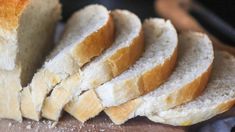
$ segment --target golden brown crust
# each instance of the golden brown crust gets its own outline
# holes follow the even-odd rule
[[[142,80],[144,86],[143,89],[140,90],[143,91],[143,95],[144,94],[148,93],[153,90],[164,82],[171,74],[175,66],[177,58],[177,49],[176,47],[172,56],[166,60],[165,60],[163,64],[158,66],[147,72],[139,79],[143,79]]]
[[[29,4],[30,0],[0,0],[0,27],[6,30],[12,30],[17,28],[18,26],[20,17],[24,10],[27,6]]]
[[[206,86],[208,82],[211,72],[212,67],[212,63],[207,70],[207,71],[197,78],[190,83],[176,91],[172,93],[166,97],[166,106],[169,108],[185,103],[194,99],[199,96]],[[134,107],[138,104],[136,104],[137,100],[140,100],[140,98],[136,98],[138,99],[133,100],[119,106],[113,107],[111,107],[105,110],[106,113],[114,123],[121,124],[128,120],[131,113],[135,112],[135,110],[139,107]],[[227,106],[228,105],[221,105],[222,108]],[[228,110],[225,108],[224,108],[225,109],[224,111]],[[230,107],[230,106],[227,107],[231,108]],[[123,110],[124,108],[125,110],[125,111]]]
[[[170,94],[166,99],[167,106],[170,108],[171,107],[173,107],[192,100],[199,96],[201,93],[205,88],[208,82],[210,76],[211,70],[212,65],[210,65],[206,72],[205,72],[200,76],[195,79],[190,83],[186,85],[178,90]]]
[[[216,109],[219,115],[219,113],[222,113],[228,110],[232,107],[234,106],[235,102],[235,97],[234,99],[227,101],[217,106]]]
[[[129,119],[128,117],[132,114],[134,114],[135,110],[138,108],[141,103],[141,99],[139,98],[132,100],[126,103],[119,105],[121,106],[116,106],[108,108],[104,110],[105,112],[110,118],[114,123],[119,125],[123,123]]]
[[[136,62],[136,61],[141,55],[144,49],[144,38],[143,31],[142,28],[138,36],[137,35],[131,43],[129,47],[123,48],[118,51],[107,60],[106,62],[109,66],[112,72],[112,76],[115,77],[119,75],[119,74],[123,72],[127,69],[133,64]]]
[[[99,99],[96,94],[94,90],[88,90],[90,91],[86,92],[81,96],[80,96],[78,101],[72,103],[72,101],[65,106],[65,111],[69,113],[78,120],[82,122],[84,122],[90,118],[91,118],[91,115],[95,116],[99,114],[103,109],[103,108]]]
[[[114,24],[111,15],[110,15],[108,20],[106,24],[96,32],[95,32],[90,35],[80,44],[75,47],[72,54],[75,59],[78,59],[81,64],[79,65],[82,65],[89,61],[90,60],[95,56],[97,56],[101,54],[103,50],[109,47],[112,43],[114,39]]]

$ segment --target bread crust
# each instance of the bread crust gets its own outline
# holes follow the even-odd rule
[[[88,62],[94,57],[100,55],[103,51],[103,50],[107,48],[111,45],[114,40],[114,36],[115,36],[113,19],[112,18],[110,14],[109,17],[109,18],[106,24],[98,30],[99,31],[94,32],[90,35],[84,40],[79,44],[77,45],[76,46],[72,52],[72,55],[75,60],[80,60],[77,62],[80,62],[80,65],[83,65]],[[93,43],[95,42],[96,44]]]
[[[143,95],[148,93],[153,90],[157,87],[161,85],[162,83],[166,81],[166,80],[171,74],[175,66],[177,60],[177,56],[178,48],[176,47],[171,57],[166,59],[163,64],[159,65],[158,66],[143,74],[141,78],[139,78],[143,81],[143,85],[144,87],[139,91],[143,91],[142,94]]]
[[[113,122],[118,125],[122,124],[130,118],[134,116],[134,114],[135,110],[139,107],[142,102],[143,101],[139,98],[132,100],[118,106],[114,106],[106,109],[104,111],[109,117],[112,121]]]
[[[82,122],[84,122],[90,118],[91,118],[90,116],[88,117],[87,115],[93,115],[93,117],[97,115],[101,111],[103,110],[103,107],[99,99],[96,94],[96,92],[92,89],[87,92],[86,92],[81,96],[79,96],[78,100],[75,102],[76,104],[69,102],[65,107],[65,111],[67,112],[77,119]],[[89,104],[86,103],[87,100],[90,100]]]
[[[0,3],[0,26],[2,29],[9,30],[9,31],[13,30],[17,28],[19,24],[20,17],[24,10],[30,2],[30,0],[1,0]]]
[[[113,55],[107,59],[106,63],[108,64],[110,69],[111,69],[112,75],[112,77],[116,77],[117,76],[121,73],[125,71],[127,69],[133,64],[134,64],[139,57],[140,57],[142,52],[143,52],[144,48],[144,38],[143,31],[142,28],[138,36],[137,35],[131,43],[129,47],[127,47],[123,48],[118,51]]]
[[[190,101],[194,99],[199,96],[206,87],[207,84],[210,76],[211,75],[212,65],[212,63],[204,73],[203,73],[198,77],[188,84],[179,89],[180,90],[175,91],[169,95],[165,98],[166,107],[163,109],[168,109]]]

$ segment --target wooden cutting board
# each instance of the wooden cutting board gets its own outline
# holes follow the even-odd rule
[[[164,132],[185,132],[187,128],[181,127],[174,127],[172,126],[155,123],[152,122],[145,118],[137,118],[129,121],[123,125],[118,126],[113,124],[103,112],[102,114],[95,118],[90,120],[87,122],[83,124],[67,114],[65,114],[61,120],[56,124],[51,121],[45,120],[43,120],[39,122],[28,120],[25,119],[22,123],[11,121],[13,120],[5,120],[5,119],[0,121],[0,132],[11,132],[15,131],[20,132],[25,132],[29,131],[36,132],[44,132],[48,131],[53,132],[75,132],[79,131],[94,132],[106,132],[115,131],[120,132],[118,131],[137,132],[157,132],[155,131]]]
[[[207,124],[212,123],[217,120],[220,119],[233,116],[235,115],[235,108],[234,108],[229,111],[215,117],[211,119],[195,125],[188,127],[176,127],[168,125],[157,123],[152,122],[146,118],[142,117],[138,117],[130,120],[123,125],[117,125],[113,124],[109,118],[103,113],[102,113],[98,116],[95,118],[90,120],[83,124],[67,114],[65,114],[62,118],[57,124],[51,121],[47,120],[44,119],[39,122],[34,121],[25,119],[22,123],[10,120],[5,120],[7,119],[0,120],[0,132],[48,132],[46,131],[55,132],[76,132],[80,131],[93,132],[109,132],[113,131],[118,132],[189,132],[196,132],[203,126]]]

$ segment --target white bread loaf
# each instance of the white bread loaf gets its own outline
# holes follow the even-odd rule
[[[42,68],[35,74],[30,84],[23,90],[21,98],[21,108],[23,116],[35,120],[39,120],[42,107],[45,98],[53,88],[63,80],[74,74],[79,73],[81,67],[92,59],[92,58],[100,55],[104,49],[108,48],[113,42],[114,31],[114,27],[113,22],[108,10],[104,7],[100,5],[90,5],[73,14],[69,20],[65,27],[65,29],[59,44],[55,49],[50,55],[47,60],[44,64]]]
[[[178,61],[175,70],[165,83],[152,92],[136,99],[116,107],[112,107],[105,110],[106,113],[111,119],[115,124],[121,124],[128,120],[128,119],[132,118],[136,116],[146,116],[154,112],[162,111],[192,100],[198,96],[204,89],[208,81],[214,56],[213,48],[211,42],[208,37],[204,34],[193,32],[189,32],[184,34],[180,35],[179,40],[179,46]]]
[[[60,19],[61,7],[58,0],[1,0],[0,3],[0,70],[0,118],[8,118],[20,121],[22,120],[19,103],[20,103],[19,93],[23,86],[24,86],[29,82],[36,70],[41,64],[44,59],[45,55],[53,45],[53,35],[54,29],[58,20]]]
[[[177,51],[177,45],[178,41],[177,38],[177,34],[173,26],[170,21],[166,21],[162,19],[150,19],[145,21],[143,28],[144,29],[145,45],[145,51],[140,59],[130,68],[119,76],[104,84],[94,90],[90,90],[86,92],[79,97],[75,100],[66,105],[65,110],[72,115],[77,119],[83,122],[90,118],[95,116],[105,108],[108,107],[118,105],[127,101],[135,98],[145,94],[151,91],[165,81],[171,73],[174,67],[176,61]]]
[[[105,52],[90,63],[81,70],[81,75],[79,78],[79,74],[76,74],[63,81],[58,85],[54,88],[50,96],[45,99],[44,104],[42,111],[42,116],[49,119],[58,121],[64,106],[75,96],[79,96],[81,92],[90,89],[95,88],[117,76],[134,64],[136,60],[140,57],[144,48],[144,39],[141,22],[138,17],[134,14],[128,11],[124,10],[116,10],[111,13],[114,23],[116,31],[116,36],[114,41],[111,47],[105,51]]]
[[[150,120],[167,124],[178,126],[186,126],[194,124],[211,118],[216,115],[224,112],[230,109],[235,103],[235,57],[230,54],[226,52],[219,51],[215,51],[215,59],[214,66],[212,72],[212,76],[210,79],[206,89],[203,94],[191,102],[185,104],[165,111],[161,111],[157,113],[154,112],[147,116]]]

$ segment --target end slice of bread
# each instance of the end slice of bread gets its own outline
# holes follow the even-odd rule
[[[211,118],[216,115],[224,112],[231,108],[235,103],[235,57],[228,53],[220,51],[215,51],[215,57],[214,66],[212,72],[212,76],[210,79],[206,89],[203,94],[191,102],[176,107],[166,111],[162,111],[155,113],[154,112],[146,116],[152,121],[178,126],[186,126],[194,124]]]
[[[21,113],[20,108],[20,97],[19,99],[20,92],[22,88],[20,80],[20,69],[19,67],[14,70],[10,71],[2,70],[0,70],[0,92],[0,118],[14,119],[14,120],[18,121],[22,121]]]
[[[189,101],[195,98],[202,92],[206,85],[208,81],[214,56],[213,48],[211,42],[207,36],[203,34],[194,32],[189,32],[179,36],[179,52],[178,61],[175,70],[165,83],[152,92],[146,95],[136,99],[128,102],[119,106],[109,108],[105,110],[106,113],[111,119],[115,124],[121,124],[128,120],[128,119],[132,118],[136,116],[145,116],[158,111],[166,110],[173,107]]]
[[[61,6],[58,0],[0,0],[0,50],[1,48],[0,57],[0,73],[1,77],[0,82],[0,118],[7,118],[14,119],[18,121],[22,120],[20,109],[20,91],[22,87],[27,85],[30,80],[35,72],[44,60],[47,53],[53,46],[53,35],[56,24],[60,18]]]
[[[119,76],[104,84],[94,90],[96,97],[92,94],[90,95],[85,93],[78,98],[78,102],[73,104],[69,103],[64,109],[77,119],[83,122],[87,120],[92,117],[96,116],[100,112],[106,107],[115,106],[145,94],[151,91],[165,81],[171,73],[174,67],[176,61],[177,49],[177,42],[178,44],[177,34],[173,26],[170,21],[166,21],[162,19],[150,19],[145,21],[143,28],[144,29],[145,43],[146,44],[145,51],[140,59],[130,68]],[[96,104],[100,103],[103,108],[102,109],[98,108],[89,109],[81,104],[85,104],[89,106],[96,101]],[[83,98],[89,98],[89,100],[83,100]],[[92,112],[86,112],[90,110]],[[87,92],[94,93],[89,91]]]
[[[28,87],[23,90],[23,95],[27,95],[26,91],[30,91],[31,96],[22,96],[22,104],[25,104],[24,101],[28,103],[28,100],[32,100],[33,105],[28,105],[36,107],[34,109],[30,109],[22,105],[21,109],[24,117],[29,118],[35,120],[39,120],[42,107],[45,98],[53,88],[63,80],[74,74],[79,72],[80,68],[94,57],[99,56],[103,50],[107,48],[112,44],[114,35],[114,27],[113,22],[108,10],[104,7],[100,5],[90,5],[77,12],[71,17],[66,25],[63,35],[59,44],[55,49],[50,55],[44,65],[34,76],[31,82]],[[30,110],[36,110],[34,111],[28,111]],[[35,114],[37,116],[35,119]]]
[[[49,119],[54,120],[58,120],[60,116],[64,106],[75,96],[79,96],[81,92],[86,90],[95,88],[117,76],[126,70],[132,65],[134,64],[136,60],[140,57],[144,49],[144,39],[141,22],[137,16],[128,11],[124,10],[116,10],[111,13],[114,23],[116,31],[116,36],[114,42],[111,47],[93,61],[86,66],[81,70],[81,77],[75,78],[72,76],[65,80],[60,84],[55,87],[50,96],[45,99],[44,104],[42,111],[42,116]],[[70,83],[66,83],[71,80],[74,80]],[[75,79],[71,79],[72,77]]]

